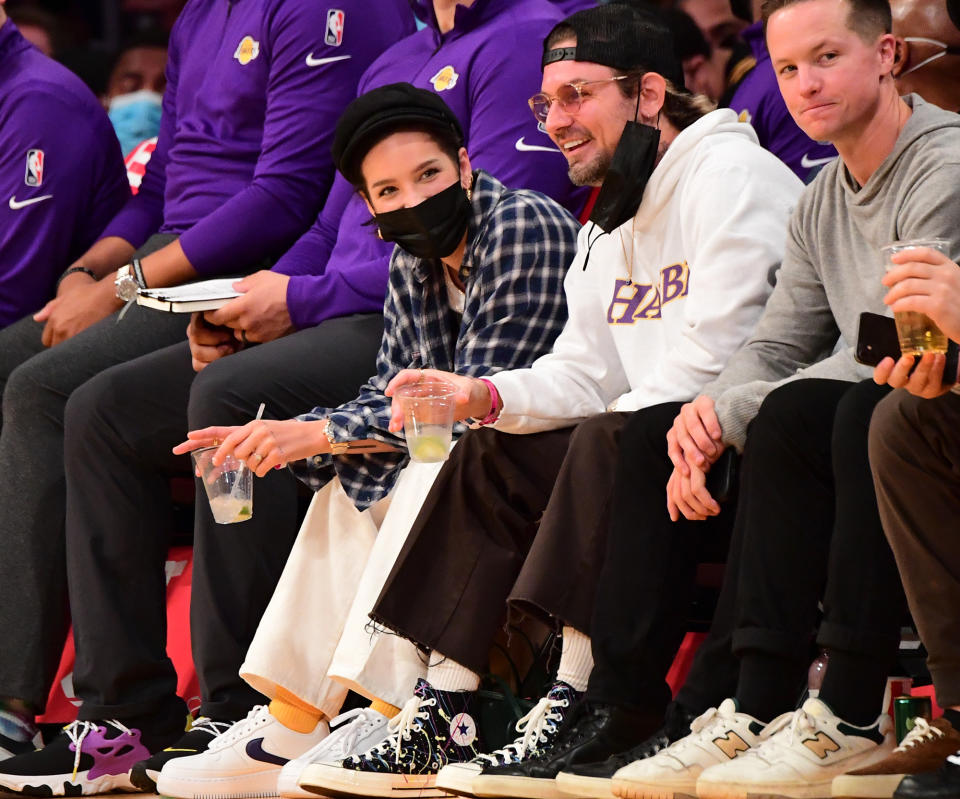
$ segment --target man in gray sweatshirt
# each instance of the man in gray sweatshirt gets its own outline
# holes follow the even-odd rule
[[[873,407],[890,389],[870,382],[871,371],[853,358],[860,312],[885,313],[881,246],[894,240],[945,237],[953,260],[960,256],[960,118],[912,95],[900,100],[892,73],[895,53],[888,0],[765,0],[763,11],[768,45],[785,103],[799,126],[814,140],[833,142],[840,156],[806,189],[788,227],[785,258],[757,330],[702,395],[682,408],[667,439],[674,468],[667,487],[667,513],[685,525],[722,514],[706,486],[707,473],[728,447],[743,452],[737,507],[724,505],[723,515],[736,513],[724,596],[733,619],[732,647],[740,662],[734,696],[699,717],[690,734],[657,755],[630,764],[614,774],[611,788],[617,796],[695,794],[702,799],[763,794],[796,797],[830,796],[832,777],[878,763],[893,749],[889,718],[880,712],[885,679],[896,658],[904,601],[897,568],[881,528],[867,455],[867,431]],[[821,692],[793,711],[805,680],[820,601],[824,612],[816,642],[830,653]],[[643,439],[639,413],[636,432],[625,427],[620,447],[637,443],[634,486],[642,479]],[[611,513],[630,514],[629,498],[622,497]],[[596,606],[598,614],[611,586],[600,585]],[[845,785],[843,796],[862,796],[856,783]],[[761,736],[764,725],[789,710]],[[709,668],[692,671],[713,680]]]

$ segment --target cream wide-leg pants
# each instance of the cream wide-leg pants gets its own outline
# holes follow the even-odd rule
[[[427,673],[424,657],[409,641],[387,631],[373,631],[368,614],[375,603],[442,464],[410,463],[402,472],[391,494],[366,511],[357,511],[336,478],[315,494],[281,577],[241,667],[240,676],[268,698],[275,698],[279,686],[324,712],[329,719],[338,714],[348,690],[401,707],[411,695],[417,679]]]

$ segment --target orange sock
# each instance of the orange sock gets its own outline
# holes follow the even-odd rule
[[[324,716],[322,711],[299,698],[294,694],[281,687],[278,687],[276,696],[269,704],[269,713],[287,728],[300,733],[308,733],[313,731],[318,723]]]
[[[370,708],[382,714],[388,718],[392,718],[400,713],[400,708],[387,703],[379,699],[375,699],[370,703]]]

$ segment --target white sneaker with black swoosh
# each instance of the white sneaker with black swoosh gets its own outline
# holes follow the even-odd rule
[[[329,725],[324,721],[319,722],[312,732],[304,734],[289,729],[272,716],[266,706],[256,706],[245,718],[211,741],[206,751],[199,754],[175,759],[164,765],[157,781],[157,792],[162,795],[184,799],[255,799],[278,796],[278,780],[282,767],[308,750],[329,734]]]

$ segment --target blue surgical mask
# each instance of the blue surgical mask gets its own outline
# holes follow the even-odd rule
[[[162,103],[162,95],[148,89],[117,96],[109,102],[108,115],[120,142],[123,155],[127,155],[137,146],[145,140],[158,135],[160,126]]]

